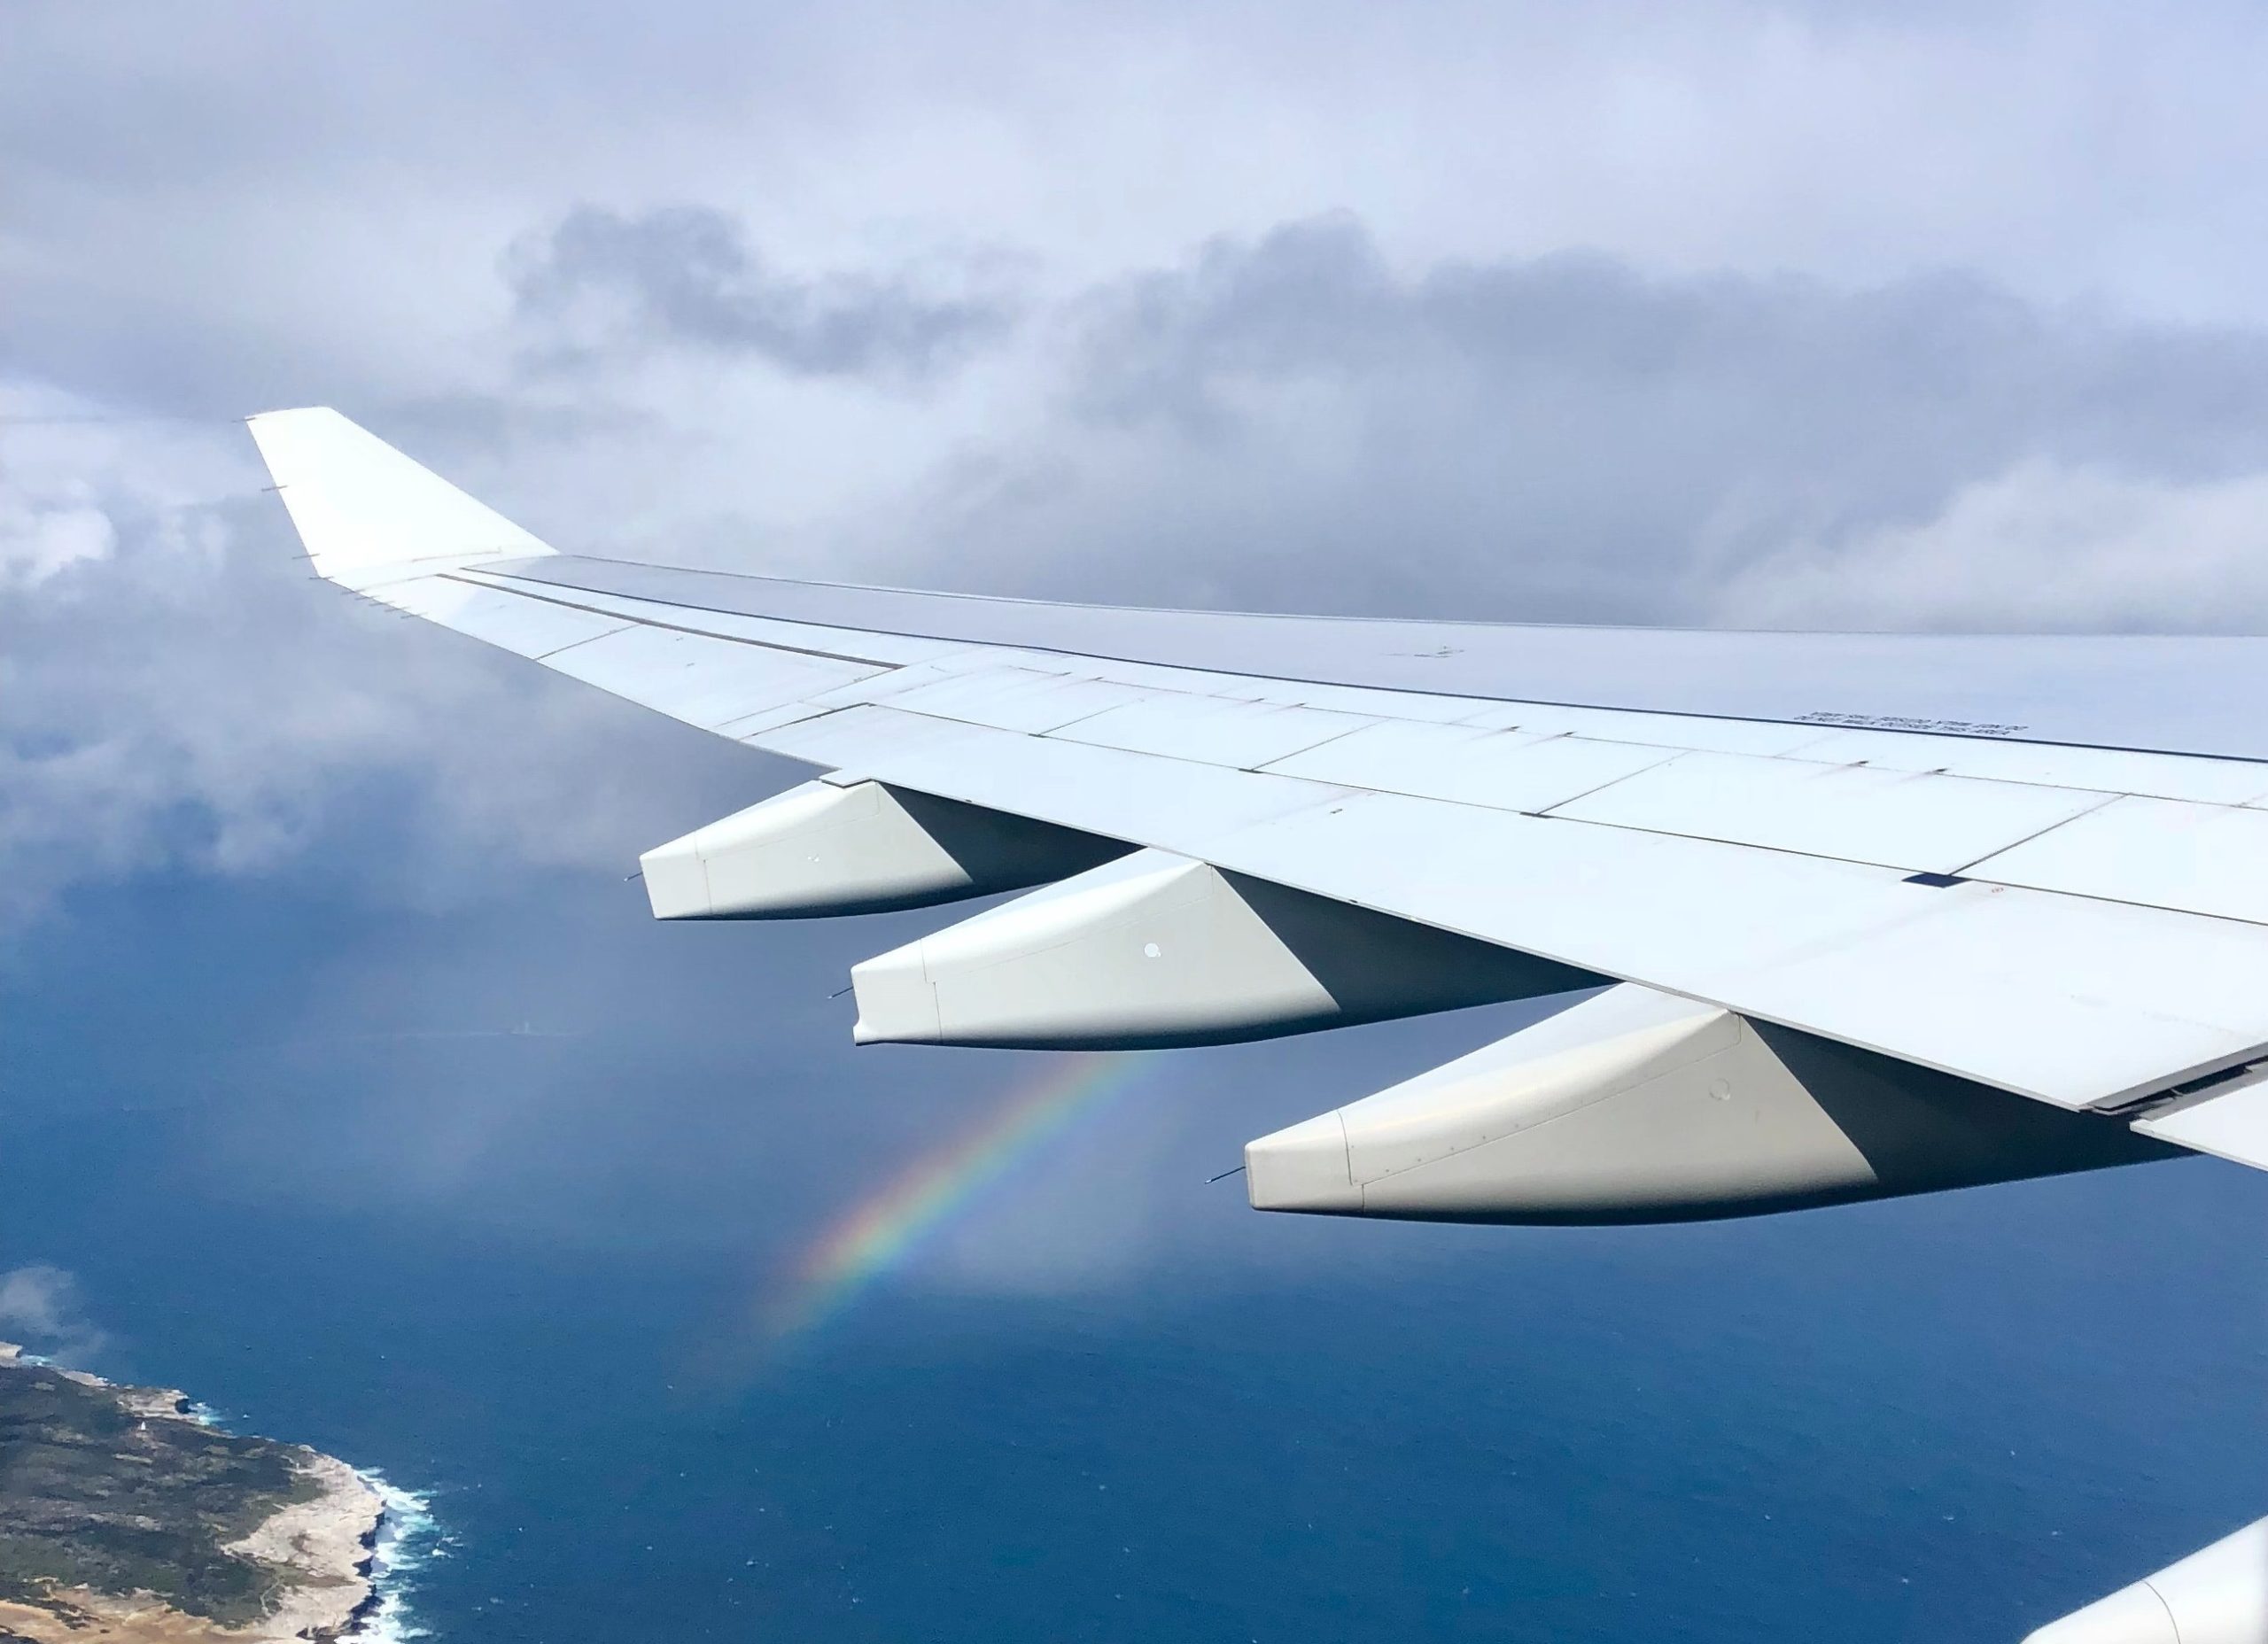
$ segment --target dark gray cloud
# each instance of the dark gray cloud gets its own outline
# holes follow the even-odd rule
[[[2038,444],[2078,461],[2106,461],[2193,475],[2222,473],[2268,461],[2268,336],[2249,331],[2144,326],[2032,304],[1977,277],[1946,272],[1854,291],[1795,276],[1649,277],[1622,260],[1589,252],[1493,262],[1454,261],[1399,275],[1361,221],[1344,214],[1286,225],[1253,241],[1216,241],[1182,268],[1139,275],[1102,291],[1086,305],[1085,387],[1091,410],[1125,416],[1193,414],[1245,383],[1330,374],[1344,378],[1455,374],[1508,401],[1533,395],[1579,415],[1595,405],[1637,412],[1647,399],[1690,402],[1683,427],[1719,430],[1711,443],[1746,462],[1762,422],[1791,459],[1830,477],[1854,467],[1991,468]],[[1658,427],[1672,415],[1665,405],[1645,419]]]
[[[1134,275],[1089,292],[1063,315],[1057,423],[948,470],[910,508],[902,572],[932,554],[1002,587],[1173,602],[1567,620],[1744,621],[1728,593],[1793,551],[1859,575],[1883,532],[1926,531],[1966,495],[2017,474],[2073,477],[2165,501],[2268,470],[2268,334],[2143,323],[2026,302],[1980,279],[1947,273],[1853,291],[1794,276],[1651,276],[1594,253],[1396,270],[1359,222],[1336,216],[1206,246],[1184,267]],[[1917,604],[1892,587],[1873,589],[1883,618],[1938,624],[2215,626],[2268,618],[2268,577],[2230,605],[2225,577],[2186,578],[2182,540],[2090,582],[2077,605],[2000,585],[1964,611],[1978,579],[1941,562],[1937,597]]]
[[[1312,219],[1072,292],[1041,307],[982,393],[905,397],[898,378],[948,357],[957,321],[884,274],[800,286],[763,275],[730,217],[708,209],[626,218],[585,213],[532,240],[523,290],[626,290],[683,347],[657,391],[639,356],[594,354],[586,371],[529,382],[497,345],[490,375],[407,396],[372,384],[336,396],[377,430],[567,547],[804,574],[1160,603],[1531,619],[1922,626],[2241,628],[2268,623],[2268,334],[2148,323],[2028,302],[1979,279],[1946,274],[1857,291],[1790,275],[1662,276],[1598,253],[1399,268],[1352,217]],[[5,585],[0,849],[14,865],[2,903],[43,904],[59,887],[179,859],[245,872],[294,858],[333,810],[379,783],[414,811],[423,862],[408,892],[472,879],[495,857],[597,864],[637,849],[606,796],[586,794],[594,758],[650,787],[686,764],[684,735],[453,638],[376,616],[296,578],[287,531],[233,425],[38,422],[104,414],[105,403],[7,384],[0,433],[0,585]],[[819,394],[793,373],[849,372]],[[515,330],[501,291],[490,330]]]
[[[774,270],[749,243],[741,223],[723,212],[702,206],[662,207],[631,215],[586,205],[545,232],[521,238],[507,257],[507,275],[517,312],[550,332],[538,356],[554,361],[624,344],[670,344],[754,358],[796,376],[920,379],[946,368],[1010,330],[1017,306],[1000,291],[951,294],[916,273],[837,272],[804,279]],[[952,270],[958,283],[969,283],[967,272]]]

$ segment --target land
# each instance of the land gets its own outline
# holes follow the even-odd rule
[[[349,1636],[372,1601],[369,1563],[383,1508],[377,1493],[346,1464],[303,1446],[222,1432],[193,1418],[187,1398],[174,1390],[123,1386],[28,1360],[14,1345],[0,1342],[0,1644],[252,1644],[294,1639],[332,1640]]]

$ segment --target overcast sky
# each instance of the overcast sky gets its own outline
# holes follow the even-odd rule
[[[269,872],[374,793],[406,820],[400,855],[346,868],[402,896],[468,896],[498,859],[614,866],[660,816],[691,823],[788,779],[786,767],[693,761],[665,726],[307,583],[235,416],[283,404],[333,403],[568,548],[840,577],[1152,601],[1554,619],[1885,626],[2258,628],[2268,609],[2268,105],[2257,96],[2268,19],[2256,6],[1751,4],[821,7],[17,3],[0,29],[0,902],[19,925],[71,885],[164,865]]]

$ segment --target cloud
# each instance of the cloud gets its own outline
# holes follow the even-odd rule
[[[304,359],[439,366],[505,236],[594,198],[624,209],[690,198],[755,221],[759,242],[790,268],[855,266],[905,235],[948,233],[1033,248],[1076,284],[1160,260],[1208,232],[1247,234],[1336,206],[1360,213],[1407,267],[1588,245],[1665,271],[1796,268],[1845,284],[1879,284],[1922,266],[1961,265],[2035,299],[2095,297],[2160,315],[2262,319],[2259,57],[2267,24],[2256,7],[2203,0],[2171,18],[2093,0],[1888,6],[1839,0],[1617,0],[1588,7],[1456,0],[1414,13],[1351,5],[1187,8],[1135,0],[1095,12],[983,3],[932,14],[868,4],[750,9],[689,0],[649,7],[634,30],[588,4],[501,16],[421,0],[374,11],[305,10],[281,22],[261,0],[216,0],[190,18],[158,0],[17,9],[0,80],[0,142],[10,156],[10,339],[40,354],[124,345],[244,375],[244,345],[288,330]],[[89,312],[86,270],[100,268],[106,315]]]
[[[1040,419],[939,465],[875,533],[893,579],[953,570],[1006,590],[1179,603],[1541,620],[1740,621],[1723,593],[1797,544],[1841,563],[1882,533],[1934,519],[1958,493],[2028,464],[2115,484],[2218,485],[2268,469],[2268,334],[2112,321],[2091,311],[2041,307],[1973,277],[1941,274],[1859,291],[1791,276],[1662,277],[1592,253],[1398,269],[1362,223],[1338,215],[1207,244],[1184,263],[1102,283],[1055,314],[1055,393]],[[2025,604],[2013,578],[2000,597],[1996,619],[2017,626],[2132,623],[2130,589],[2105,574]],[[2245,612],[2158,591],[2146,608],[2184,627],[2247,620]],[[1964,625],[1961,614],[1891,598],[1878,615]]]
[[[2268,472],[2190,484],[2130,477],[2033,459],[1957,491],[1937,516],[1917,524],[1876,527],[1832,541],[1793,544],[1743,569],[1719,593],[1715,608],[1728,621],[1772,626],[2166,632],[2268,629]]]
[[[751,248],[737,220],[711,207],[658,207],[633,216],[585,205],[547,231],[521,238],[506,259],[515,305],[523,319],[541,322],[548,338],[540,357],[563,363],[614,346],[666,344],[752,357],[798,376],[852,376],[915,381],[944,370],[1006,330],[1015,317],[1013,304],[998,293],[950,295],[928,291],[916,271],[842,273],[800,280],[770,269]]]
[[[86,552],[9,557],[14,583],[0,607],[0,929],[19,929],[73,885],[179,865],[225,875],[307,868],[309,853],[355,840],[320,869],[336,884],[417,903],[474,894],[495,863],[610,865],[629,860],[656,811],[696,820],[716,802],[718,764],[736,751],[687,733],[691,752],[638,711],[509,666],[509,660],[444,633],[408,637],[406,624],[314,582],[299,562],[239,426],[105,422],[82,402],[79,418],[0,423],[0,519],[17,523],[10,541],[85,543]],[[0,404],[57,402],[0,383]]]
[[[108,516],[83,493],[67,486],[49,493],[17,492],[0,498],[0,588],[29,588],[79,562],[107,558],[115,547],[115,533]]]
[[[71,1363],[82,1362],[106,1346],[110,1338],[87,1316],[78,1281],[69,1271],[48,1264],[31,1264],[0,1272],[0,1330],[25,1338],[24,1345],[51,1357]]]
[[[912,400],[882,361],[895,343],[804,337],[812,358],[874,363],[879,376],[744,371],[735,345],[670,348],[671,363],[599,354],[571,379],[524,379],[502,341],[471,351],[483,366],[410,397],[337,395],[371,425],[566,548],[774,572],[1155,603],[1521,619],[1954,627],[2227,629],[2268,622],[2251,523],[2268,474],[2268,332],[2144,323],[2030,303],[1974,276],[1939,275],[1858,290],[1793,276],[1666,277],[1596,253],[1399,267],[1362,222],[1341,213],[1203,244],[1184,258],[1039,301],[1023,324]],[[497,863],[603,865],[785,782],[788,773],[458,639],[374,612],[309,581],[234,423],[95,421],[137,407],[21,379],[0,385],[0,911],[18,922],[74,884],[178,863],[227,873],[296,869],[318,850],[346,883],[416,899],[467,894]],[[593,242],[666,267],[674,235],[698,247],[680,325],[731,329],[762,282],[729,221],[708,212],[650,241],[612,217]],[[487,326],[501,340],[526,323],[501,291]],[[895,275],[843,275],[840,292],[886,293]]]

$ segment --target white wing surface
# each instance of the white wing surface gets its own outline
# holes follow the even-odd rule
[[[1243,908],[1345,1020],[1472,999],[1346,980],[1390,923],[1457,942],[1442,961],[1511,992],[1618,981],[1729,1013],[1759,1035],[1785,1031],[2071,1112],[2183,1106],[2156,1134],[2261,1164],[2258,1123],[2208,1125],[2207,1082],[2268,1057],[2268,641],[2248,639],[1811,635],[1329,619],[1095,608],[778,580],[555,554],[329,409],[255,416],[250,426],[320,574],[360,594],[491,642],[678,719],[911,801],[1153,855],[1042,894],[1019,927],[988,913],[924,947],[912,1011],[951,1043],[953,999],[994,1025],[961,1042],[1024,1043],[956,987],[1036,932],[1172,906],[1199,944],[1220,944]],[[894,852],[888,902],[843,893],[843,909],[1047,881],[1078,855],[1021,877],[954,846],[909,870],[890,839],[942,837],[904,806],[866,807],[851,852]],[[1051,937],[1034,988],[1108,987],[1167,1001],[1172,988],[1099,950],[1091,978]],[[697,868],[696,911],[727,911],[716,833],[680,855]],[[1269,995],[1285,1030],[1332,1018],[1288,982]],[[1487,950],[1528,966],[1517,975],[1453,958]],[[1381,922],[1332,936],[1330,909]],[[742,911],[812,897],[755,890]]]

